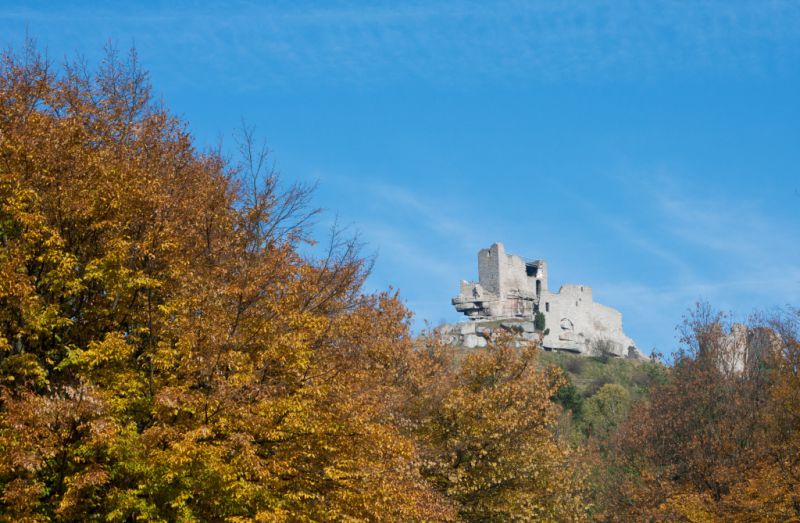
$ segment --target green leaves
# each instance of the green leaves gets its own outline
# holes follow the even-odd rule
[[[593,395],[583,403],[582,428],[586,434],[609,438],[618,425],[624,422],[631,406],[632,400],[627,390],[619,384],[605,384]]]

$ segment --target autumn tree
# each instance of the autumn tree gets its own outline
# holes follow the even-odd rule
[[[11,521],[133,521],[447,520],[456,517],[454,503],[422,476],[416,442],[398,421],[413,350],[407,313],[394,294],[363,295],[360,288],[370,264],[359,255],[357,244],[334,233],[328,253],[314,259],[299,254],[310,242],[310,189],[298,185],[284,187],[245,133],[241,163],[229,163],[219,153],[198,153],[184,124],[152,101],[147,77],[132,53],[126,60],[110,51],[96,74],[78,61],[56,70],[29,45],[20,56],[6,51],[0,60],[0,519]]]
[[[584,486],[581,471],[576,466],[572,450],[556,437],[555,430],[561,408],[551,400],[565,381],[562,371],[556,366],[540,367],[537,363],[538,347],[533,343],[519,349],[509,337],[490,339],[487,347],[470,351],[462,355],[434,340],[429,340],[424,350],[418,352],[417,364],[421,367],[409,406],[413,411],[409,418],[415,422],[414,429],[420,442],[423,461],[422,474],[446,497],[456,502],[461,517],[467,521],[583,521],[586,513],[582,494]]]
[[[747,330],[726,326],[726,316],[714,312],[707,306],[699,306],[683,325],[683,347],[665,383],[654,388],[649,400],[636,405],[603,459],[602,473],[609,481],[604,490],[605,518],[616,521],[788,521],[800,518],[798,499],[796,426],[797,416],[797,337],[796,322],[773,321],[771,325],[756,321]],[[746,334],[737,341],[734,334]]]
[[[625,421],[632,401],[629,392],[619,384],[609,383],[603,385],[595,394],[583,402],[582,408],[581,427],[586,435],[607,439],[619,425]]]

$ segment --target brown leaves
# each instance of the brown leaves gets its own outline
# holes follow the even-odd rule
[[[792,317],[786,317],[767,331],[763,323],[751,327],[744,346],[747,366],[736,372],[726,363],[731,359],[724,351],[731,345],[728,331],[720,326],[720,317],[705,315],[691,324],[688,341],[691,352],[683,355],[672,370],[665,384],[654,389],[649,402],[636,406],[604,458],[605,464],[601,468],[615,483],[605,493],[606,516],[622,521],[649,519],[656,521],[791,521],[800,518],[800,491],[797,486],[797,429],[800,383],[796,379],[797,338]],[[769,339],[769,347],[761,342]]]
[[[580,478],[571,471],[571,454],[553,436],[558,409],[550,400],[562,381],[560,373],[536,367],[536,347],[514,349],[506,339],[456,361],[444,346],[417,347],[409,330],[409,314],[395,292],[364,296],[360,290],[371,263],[359,255],[359,242],[334,231],[320,258],[301,255],[301,246],[312,244],[310,189],[296,184],[285,189],[246,130],[240,165],[196,152],[183,123],[151,103],[147,78],[132,55],[126,62],[111,53],[95,75],[72,63],[57,75],[31,50],[24,60],[5,53],[0,60],[0,446],[0,516],[15,520],[76,520],[326,521],[581,520]]]
[[[94,77],[72,64],[58,77],[30,50],[24,61],[4,53],[0,75],[0,369],[3,373],[0,406],[0,511],[12,518],[78,520],[95,513],[113,519],[285,520],[301,516],[313,520],[440,520],[452,517],[452,506],[425,482],[418,470],[417,449],[400,412],[413,351],[404,309],[395,295],[358,296],[370,263],[358,257],[358,243],[334,234],[329,252],[319,260],[304,258],[296,249],[308,236],[310,190],[297,185],[283,191],[276,173],[261,170],[262,155],[242,171],[216,155],[198,155],[182,123],[149,102],[149,86],[134,57],[125,62],[112,54]]]

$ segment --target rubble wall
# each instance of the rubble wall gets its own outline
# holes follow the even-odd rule
[[[542,293],[540,311],[544,314],[547,333],[544,337],[543,343],[545,347],[561,350],[567,350],[580,353],[590,353],[594,342],[599,341],[606,341],[610,350],[617,356],[626,356],[629,347],[634,345],[633,341],[625,335],[622,329],[622,314],[615,309],[593,302],[591,286],[583,285],[563,285],[558,293]]]

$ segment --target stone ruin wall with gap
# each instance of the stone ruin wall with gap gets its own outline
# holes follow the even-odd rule
[[[600,347],[607,355],[641,359],[645,357],[623,330],[621,313],[613,308],[594,302],[591,287],[584,285],[564,284],[557,293],[548,290],[548,269],[545,260],[529,260],[507,253],[502,243],[496,243],[478,252],[478,269],[479,277],[477,282],[461,281],[459,295],[451,300],[455,308],[470,318],[465,322],[440,327],[439,332],[446,342],[470,348],[486,346],[486,339],[499,330],[510,331],[519,343],[538,340],[546,350],[558,350],[592,356]],[[536,329],[536,314],[544,318],[545,327],[541,331]]]

